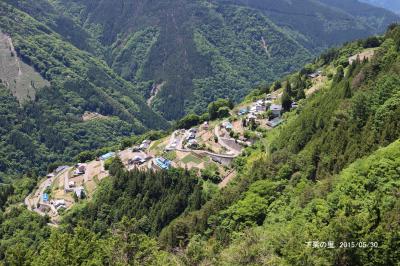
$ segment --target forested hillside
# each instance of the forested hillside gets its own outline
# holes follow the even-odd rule
[[[44,174],[47,167],[73,161],[81,151],[91,151],[117,143],[123,137],[143,133],[150,129],[165,129],[170,125],[166,120],[178,119],[189,112],[205,113],[208,103],[220,98],[230,98],[236,102],[240,100],[256,85],[264,85],[299,68],[315,54],[325,48],[341,42],[382,31],[389,22],[398,19],[392,13],[353,2],[344,5],[340,0],[331,4],[308,0],[301,4],[297,3],[255,1],[201,1],[170,0],[158,2],[118,1],[5,0],[0,2],[0,30],[1,44],[0,85],[2,121],[0,144],[0,179],[4,181],[26,176],[27,189],[35,182],[36,177]]]
[[[93,199],[80,201],[72,210],[67,211],[59,228],[50,229],[46,224],[47,218],[29,212],[20,206],[10,206],[0,217],[0,258],[8,265],[253,265],[397,265],[400,261],[399,193],[400,179],[400,25],[391,25],[383,37],[374,37],[347,44],[341,48],[327,51],[301,70],[270,86],[254,91],[249,97],[265,97],[266,91],[283,90],[282,103],[290,102],[311,89],[311,73],[320,70],[324,79],[323,86],[298,102],[298,108],[284,114],[284,124],[266,132],[262,138],[243,152],[235,161],[237,176],[226,188],[216,191],[208,191],[204,181],[190,171],[179,169],[153,172],[125,171],[117,158],[110,165],[110,178],[101,183]],[[14,194],[8,187],[2,187],[2,193]]]
[[[151,110],[146,104],[138,89],[133,85],[121,78],[102,61],[88,53],[80,50],[51,28],[3,1],[0,4],[0,28],[2,33],[9,36],[17,54],[11,55],[33,67],[35,71],[48,81],[50,85],[43,88],[36,88],[30,101],[18,102],[7,88],[7,84],[0,84],[1,135],[0,140],[0,171],[2,181],[11,176],[27,174],[32,177],[44,174],[48,165],[54,162],[72,161],[80,151],[97,149],[117,142],[120,137],[143,133],[148,129],[167,128],[168,124],[162,117]],[[87,121],[83,121],[84,112],[97,112],[107,118]],[[62,33],[61,22],[57,22],[57,29]]]
[[[400,26],[392,26],[382,40],[372,39],[347,45],[339,50],[332,50],[324,54],[312,65],[308,66],[287,80],[292,84],[310,70],[320,68],[329,79],[321,90],[309,98],[295,111],[286,114],[287,122],[276,131],[272,131],[257,147],[248,150],[246,156],[236,162],[241,174],[236,181],[197,211],[177,219],[162,231],[159,239],[166,248],[173,248],[187,239],[186,258],[191,264],[255,265],[395,265],[400,261],[399,246],[399,165],[400,107],[399,102]],[[374,47],[375,55],[371,60],[357,59],[350,65],[348,58],[368,47]],[[349,248],[340,248],[340,242],[376,242],[379,247]],[[306,245],[314,241],[325,242],[332,241],[336,247],[332,249]]]
[[[157,2],[151,1],[117,1],[103,0],[99,1],[77,0],[70,1],[58,0],[50,2],[66,17],[71,17],[100,42],[104,48],[103,56],[112,68],[125,79],[141,86],[143,94],[148,98],[152,96],[151,106],[169,120],[180,118],[189,111],[203,112],[208,103],[222,97],[228,97],[237,102],[243,98],[253,86],[263,83],[268,83],[299,68],[317,53],[330,46],[383,31],[388,24],[398,19],[394,14],[354,1],[343,0],[331,2],[325,1],[227,1],[223,0],[205,1],[170,0]]]

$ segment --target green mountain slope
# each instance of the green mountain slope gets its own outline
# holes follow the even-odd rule
[[[400,27],[392,26],[371,60],[355,62],[349,65],[348,59],[351,55],[359,53],[372,39],[367,42],[351,43],[338,50],[332,50],[320,57],[314,65],[310,65],[288,79],[294,85],[299,76],[320,67],[328,80],[320,91],[301,103],[298,109],[285,115],[286,123],[279,128],[267,133],[266,138],[255,147],[248,149],[244,157],[237,160],[238,178],[217,196],[205,204],[202,209],[177,219],[164,229],[159,238],[162,244],[170,248],[175,247],[185,239],[187,244],[186,255],[190,263],[215,263],[221,265],[394,265],[400,261],[398,250],[399,225],[397,221],[399,213],[398,187],[399,178],[400,94],[399,66],[400,62]],[[336,249],[307,247],[307,242],[313,241],[326,242],[334,241]],[[340,242],[377,242],[374,246],[340,248]]]
[[[318,1],[289,2],[285,1],[200,1],[170,0],[161,2],[117,1],[104,0],[100,1],[77,0],[71,1],[56,0],[51,2],[66,16],[71,16],[102,43],[106,50],[105,56],[109,65],[125,79],[144,86],[143,94],[148,98],[156,94],[151,103],[153,107],[169,120],[178,118],[190,111],[201,113],[209,102],[221,97],[228,97],[238,101],[249,92],[249,88],[264,82],[270,82],[300,67],[316,53],[329,46],[382,31],[390,23],[398,18],[392,13],[368,6],[352,1],[352,5],[332,5]],[[348,1],[336,1],[342,3]]]
[[[5,113],[19,118],[8,128],[23,133],[25,138],[35,145],[18,145],[8,140],[9,134],[2,136],[3,146],[0,172],[25,172],[29,169],[36,173],[40,166],[55,161],[69,161],[82,150],[98,148],[109,144],[117,138],[135,133],[141,133],[148,129],[167,128],[166,119],[175,119],[190,111],[203,113],[208,103],[220,97],[240,100],[254,85],[271,81],[302,66],[316,52],[339,41],[350,39],[381,30],[383,25],[394,19],[393,15],[380,10],[375,14],[376,18],[366,18],[370,13],[360,12],[353,16],[339,8],[307,0],[303,6],[315,15],[297,18],[289,14],[291,24],[283,25],[284,14],[292,7],[282,3],[273,5],[281,12],[278,17],[261,2],[219,1],[214,2],[169,0],[157,3],[129,1],[55,1],[8,0],[0,2],[0,24],[2,35],[8,37],[15,48],[15,53],[2,49],[2,57],[10,61],[17,59],[11,74],[6,66],[0,71],[5,87],[11,90],[19,99],[21,106]],[[109,118],[81,122],[85,112],[95,112]],[[39,158],[28,159],[30,152]],[[35,101],[22,104],[27,98]],[[8,102],[1,105],[6,106],[17,102]],[[26,159],[26,165],[18,163]],[[301,8],[296,4],[291,8]],[[332,35],[338,40],[332,41]],[[49,84],[49,88],[40,89]]]
[[[299,107],[282,115],[285,122],[279,127],[263,132],[261,139],[247,149],[234,161],[238,175],[224,189],[212,191],[192,172],[181,169],[154,172],[126,171],[117,158],[109,167],[111,176],[100,185],[93,198],[81,202],[65,214],[60,227],[49,230],[46,218],[30,212],[20,206],[11,206],[0,214],[0,259],[6,264],[51,265],[253,265],[397,265],[400,261],[399,245],[400,125],[400,25],[391,25],[384,36],[349,43],[339,49],[331,49],[301,70],[285,78],[282,98],[296,98],[299,90],[306,88],[315,92],[297,103]],[[322,76],[320,89],[310,88],[311,78],[309,74],[321,69]],[[1,186],[0,203],[4,203],[4,195],[15,195],[10,187]],[[260,98],[266,96],[265,89],[255,91],[250,97]],[[272,85],[267,92],[282,89]],[[10,116],[6,121],[11,121],[16,117]],[[363,55],[370,55],[365,61]]]
[[[229,208],[225,214],[241,213],[250,206],[255,206],[255,202],[262,203],[272,197],[277,197],[265,210],[266,215],[263,225],[255,227],[245,232],[246,236],[234,239],[230,247],[223,251],[221,255],[221,264],[234,265],[262,264],[267,262],[282,265],[394,265],[400,261],[400,256],[398,252],[400,228],[398,222],[400,210],[400,202],[397,195],[400,178],[400,141],[397,141],[387,147],[379,150],[368,157],[357,161],[342,171],[338,176],[315,184],[302,180],[285,183],[279,183],[281,191],[275,193],[264,189],[274,185],[276,182],[266,180],[255,182],[246,193],[244,198]],[[312,247],[318,242],[319,247]]]
[[[0,171],[8,174],[28,172],[35,173],[39,170],[44,171],[43,166],[55,161],[69,161],[82,150],[94,149],[102,147],[116,141],[119,137],[135,134],[139,134],[150,128],[165,128],[169,125],[161,116],[153,112],[147,105],[135,86],[121,78],[104,63],[90,54],[75,47],[50,28],[12,6],[1,1],[0,6],[0,23],[2,32],[10,37],[16,52],[14,57],[33,67],[35,71],[48,81],[50,86],[36,89],[34,100],[19,105],[16,99],[11,98],[1,85],[2,100],[0,106],[4,116],[2,129],[1,142]],[[99,113],[109,118],[84,122],[82,117],[86,111]]]

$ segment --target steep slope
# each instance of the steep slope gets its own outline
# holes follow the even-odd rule
[[[46,25],[36,20],[27,14],[4,2],[0,2],[0,27],[13,43],[16,53],[14,57],[31,67],[31,72],[46,80],[46,88],[35,90],[36,96],[33,101],[27,102],[22,106],[9,109],[5,107],[17,101],[7,96],[7,92],[2,92],[2,97],[1,107],[7,117],[14,118],[2,122],[10,127],[3,126],[4,133],[1,137],[1,155],[0,171],[9,174],[27,171],[31,172],[43,171],[43,165],[59,160],[63,161],[70,160],[82,150],[98,148],[108,144],[120,137],[143,132],[149,128],[165,128],[169,125],[161,116],[153,112],[147,105],[144,99],[134,86],[121,78],[100,60],[72,45]],[[95,121],[83,122],[82,115],[87,111],[97,112],[110,118]],[[8,82],[6,78],[0,77],[4,82]]]
[[[149,98],[157,85],[164,84],[152,103],[154,108],[169,120],[178,118],[189,111],[202,112],[209,102],[221,96],[239,100],[248,93],[250,88],[263,82],[270,82],[300,67],[313,55],[322,49],[342,42],[380,32],[391,22],[397,19],[394,14],[353,1],[352,5],[342,4],[348,1],[335,1],[340,4],[331,5],[326,1],[256,1],[203,1],[171,0],[159,2],[153,1],[117,1],[103,0],[99,1],[77,0],[72,1],[56,0],[51,2],[67,16],[71,16],[102,43],[107,48],[106,56],[108,64],[125,79],[144,86],[144,95]]]
[[[192,172],[184,169],[150,172],[135,170],[127,172],[119,159],[112,160],[109,169],[111,176],[100,185],[93,198],[83,200],[64,216],[64,224],[49,231],[46,218],[27,211],[19,206],[13,206],[0,214],[0,259],[6,264],[47,265],[198,265],[397,265],[400,261],[399,245],[400,127],[400,26],[392,25],[384,36],[349,43],[339,49],[331,49],[298,72],[288,76],[278,85],[255,90],[249,97],[255,100],[265,98],[267,93],[282,94],[282,104],[296,98],[300,90],[309,97],[298,101],[298,107],[284,113],[281,126],[270,130],[256,126],[253,133],[262,137],[234,161],[238,175],[228,186],[221,190],[210,188]],[[4,203],[4,194],[14,194],[7,187],[1,186],[0,203]],[[10,103],[0,114],[5,114],[14,108]],[[0,122],[14,121],[17,117],[10,115]],[[318,90],[310,86],[319,82]],[[314,77],[318,70],[322,75],[318,78]]]
[[[290,30],[294,30],[306,37],[311,46],[308,48],[315,49],[335,45],[354,39],[360,38],[383,31],[388,24],[398,19],[392,13],[381,10],[368,5],[359,3],[357,0],[338,0],[330,1],[326,0],[310,1],[277,1],[269,0],[265,1],[255,0],[226,0],[222,2],[230,2],[242,5],[247,5],[263,12],[273,21],[278,25]]]
[[[1,81],[11,92],[18,100],[21,104],[29,100],[35,99],[36,90],[37,90],[50,85],[49,82],[42,78],[39,73],[37,73],[33,67],[23,62],[17,55],[11,38],[7,35],[0,32],[0,73]]]
[[[267,262],[273,262],[277,265],[395,265],[400,261],[400,257],[398,252],[400,227],[398,221],[400,210],[400,202],[397,194],[400,183],[400,141],[397,141],[387,147],[379,150],[366,158],[357,161],[345,169],[337,176],[330,180],[325,180],[315,185],[303,180],[286,184],[280,183],[282,190],[274,195],[273,191],[266,191],[265,188],[272,187],[275,183],[268,180],[258,181],[251,186],[243,199],[226,211],[234,213],[233,209],[250,207],[246,205],[251,201],[277,198],[264,210],[267,214],[263,225],[248,230],[244,238],[235,239],[230,247],[221,254],[220,263],[228,265],[245,265],[252,264],[261,265]],[[303,247],[300,252],[299,246]]]
[[[284,115],[285,123],[279,128],[267,133],[266,138],[254,147],[248,149],[242,158],[237,160],[238,178],[217,196],[205,204],[200,211],[190,213],[174,221],[161,232],[159,240],[168,248],[173,248],[187,239],[186,257],[192,264],[251,265],[396,265],[400,261],[399,248],[399,208],[398,187],[399,183],[400,89],[399,71],[400,59],[400,26],[392,26],[382,40],[376,39],[373,55],[368,61],[360,56],[349,65],[349,57],[359,54],[366,47],[371,47],[372,39],[348,44],[343,48],[325,53],[318,60],[287,79],[296,88],[296,82],[319,68],[326,78],[323,88],[305,100],[301,101],[298,109]],[[335,247],[327,248],[330,240]],[[289,90],[287,85],[284,94]]]

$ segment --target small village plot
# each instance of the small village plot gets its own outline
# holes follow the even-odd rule
[[[119,158],[127,170],[152,171],[160,171],[178,167],[196,171],[199,177],[217,184],[222,189],[236,174],[231,165],[233,160],[242,153],[243,149],[253,144],[267,130],[277,127],[283,122],[282,113],[283,109],[280,100],[282,93],[277,91],[250,103],[244,104],[233,110],[228,118],[212,121],[207,121],[196,127],[175,130],[170,136],[154,141],[145,139],[139,144],[121,151],[111,151],[100,156],[95,160],[85,163],[80,163],[73,166],[60,166],[51,173],[40,183],[39,188],[25,199],[25,204],[32,210],[42,215],[48,214],[53,224],[58,224],[61,213],[69,209],[77,202],[86,198],[91,198],[100,182],[109,175],[108,168],[115,158]],[[293,103],[291,108],[296,108],[297,104]]]

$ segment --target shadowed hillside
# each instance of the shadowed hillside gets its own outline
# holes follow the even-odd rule
[[[53,1],[58,9],[66,16],[71,16],[106,47],[105,57],[109,65],[126,80],[142,85],[142,92],[147,99],[152,96],[150,91],[158,85],[164,83],[161,90],[151,102],[154,109],[159,111],[168,120],[179,118],[189,111],[202,112],[208,103],[220,97],[229,97],[238,102],[248,93],[250,88],[265,82],[270,82],[297,69],[318,52],[327,47],[347,41],[383,31],[387,25],[397,19],[392,13],[353,1],[335,1],[333,5],[325,1],[240,1],[196,1],[178,0],[156,1],[114,1],[104,0],[98,1],[78,0],[68,1],[59,0]]]

